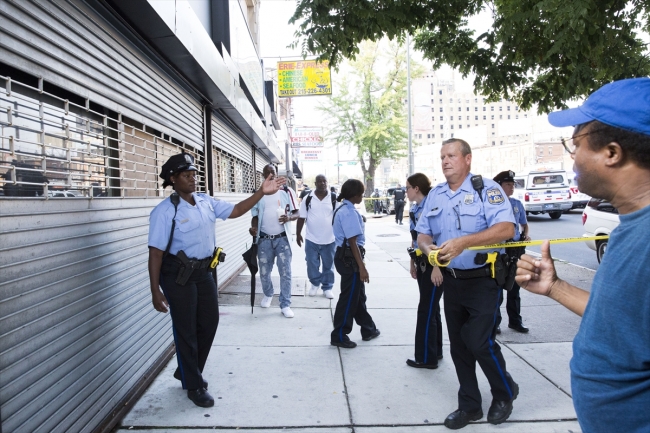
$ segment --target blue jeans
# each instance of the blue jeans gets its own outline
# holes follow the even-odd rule
[[[334,256],[335,252],[335,242],[324,245],[320,245],[307,240],[305,242],[305,256],[307,264],[307,270],[309,281],[316,286],[321,285],[323,291],[332,289],[335,277],[333,269]],[[322,261],[322,273],[319,269]]]
[[[258,260],[262,289],[266,297],[273,297],[274,290],[271,278],[271,273],[276,257],[280,278],[280,295],[279,300],[280,304],[280,308],[288,307],[291,303],[291,278],[292,280],[291,267],[292,253],[288,239],[286,236],[273,239],[260,239],[258,243]]]

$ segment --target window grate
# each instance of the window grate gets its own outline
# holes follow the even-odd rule
[[[43,80],[39,79],[38,88],[14,81],[10,77],[0,76],[0,85],[4,83],[5,91],[0,97],[0,190],[7,196],[42,197],[141,197],[170,195],[171,190],[163,191],[162,180],[158,176],[165,161],[171,156],[184,150],[195,157],[195,164],[198,168],[197,191],[205,192],[205,160],[202,152],[191,146],[116,113],[98,108],[86,98],[84,107],[43,90]]]

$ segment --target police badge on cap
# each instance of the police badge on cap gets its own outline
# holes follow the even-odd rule
[[[504,182],[514,182],[515,172],[509,170],[507,171],[503,171],[496,175],[493,179],[497,183],[501,184]]]
[[[191,154],[183,153],[175,155],[169,158],[162,167],[161,172],[159,175],[164,180],[163,184],[163,188],[171,184],[170,177],[175,174],[184,171],[198,171],[194,164],[194,158]]]

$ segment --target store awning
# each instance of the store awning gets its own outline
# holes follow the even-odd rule
[[[294,160],[293,163],[293,173],[296,178],[302,178],[302,173],[297,164]]]

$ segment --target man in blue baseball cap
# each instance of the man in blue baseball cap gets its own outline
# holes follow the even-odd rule
[[[583,317],[579,330],[573,342],[573,357],[571,361],[571,382],[574,405],[583,432],[646,432],[650,431],[650,272],[647,261],[650,256],[650,78],[633,78],[607,84],[589,96],[581,107],[549,114],[549,122],[557,127],[575,126],[572,139],[562,141],[566,149],[572,156],[580,190],[594,197],[605,199],[619,210],[620,225],[611,233],[607,251],[593,280],[591,293],[571,285],[557,276],[551,257],[548,240],[543,244],[541,259],[525,255],[519,260],[516,281],[524,288],[535,293],[549,296]]]

